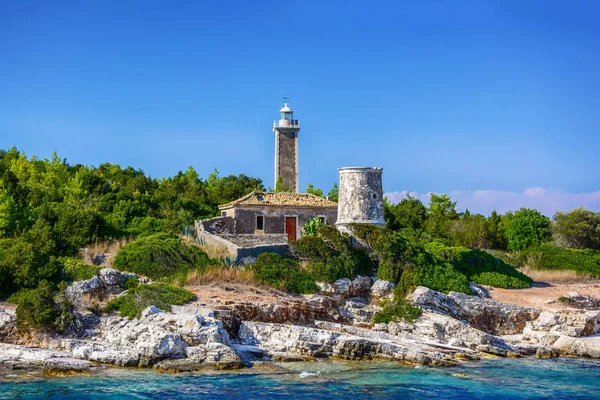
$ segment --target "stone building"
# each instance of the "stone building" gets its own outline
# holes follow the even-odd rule
[[[309,220],[313,218],[320,218],[325,224],[335,225],[337,218],[337,203],[311,194],[301,193],[273,192],[254,192],[230,203],[219,206],[222,217],[229,217],[233,221],[231,234],[286,234],[289,240],[295,240],[301,236],[301,228]]]

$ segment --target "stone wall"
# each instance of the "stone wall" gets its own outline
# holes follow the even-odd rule
[[[232,261],[239,264],[252,263],[258,255],[267,252],[273,252],[282,255],[288,255],[289,251],[289,247],[287,241],[287,235],[283,234],[275,235],[255,235],[251,234],[245,235],[237,235],[225,234],[221,235],[213,234],[204,230],[197,229],[196,234],[199,241],[210,246],[221,247],[226,248]]]
[[[217,234],[225,234],[234,232],[234,219],[230,217],[226,216],[222,216],[206,220],[200,220],[195,222],[197,230],[202,230],[210,233]]]
[[[300,229],[309,220],[316,217],[321,216],[325,217],[327,225],[335,225],[337,218],[337,208],[287,208],[283,207],[279,208],[268,206],[270,207],[237,207],[235,213],[235,225],[234,232],[237,234],[254,234],[256,226],[256,216],[260,215],[264,216],[264,234],[281,234],[285,233],[285,216],[297,216],[297,237],[300,238]]]

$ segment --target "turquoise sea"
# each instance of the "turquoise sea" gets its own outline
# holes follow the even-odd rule
[[[294,398],[343,399],[369,398],[438,399],[600,399],[600,360],[591,360],[562,358],[549,360],[525,359],[504,359],[473,362],[463,366],[446,368],[402,367],[392,363],[363,362],[359,363],[336,362],[288,363],[282,365],[292,371],[273,373],[257,373],[247,370],[231,373],[164,374],[146,370],[134,370],[110,368],[98,375],[63,378],[45,378],[12,374],[0,376],[0,399],[199,399],[290,399]]]

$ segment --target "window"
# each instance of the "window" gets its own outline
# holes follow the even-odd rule
[[[326,224],[326,217],[322,216],[318,216],[318,219],[324,224]]]
[[[261,216],[256,216],[256,230],[264,230],[264,218],[261,214]]]
[[[227,212],[226,211],[222,211],[221,214],[222,218],[223,217],[227,216]]]

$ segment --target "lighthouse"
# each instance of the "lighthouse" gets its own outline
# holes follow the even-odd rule
[[[298,168],[298,134],[300,130],[300,125],[298,120],[294,119],[293,110],[289,107],[287,99],[284,97],[284,105],[280,112],[280,120],[274,121],[273,130],[275,134],[275,171],[274,175],[275,183],[275,187],[287,191],[291,191],[296,193],[299,191]]]

